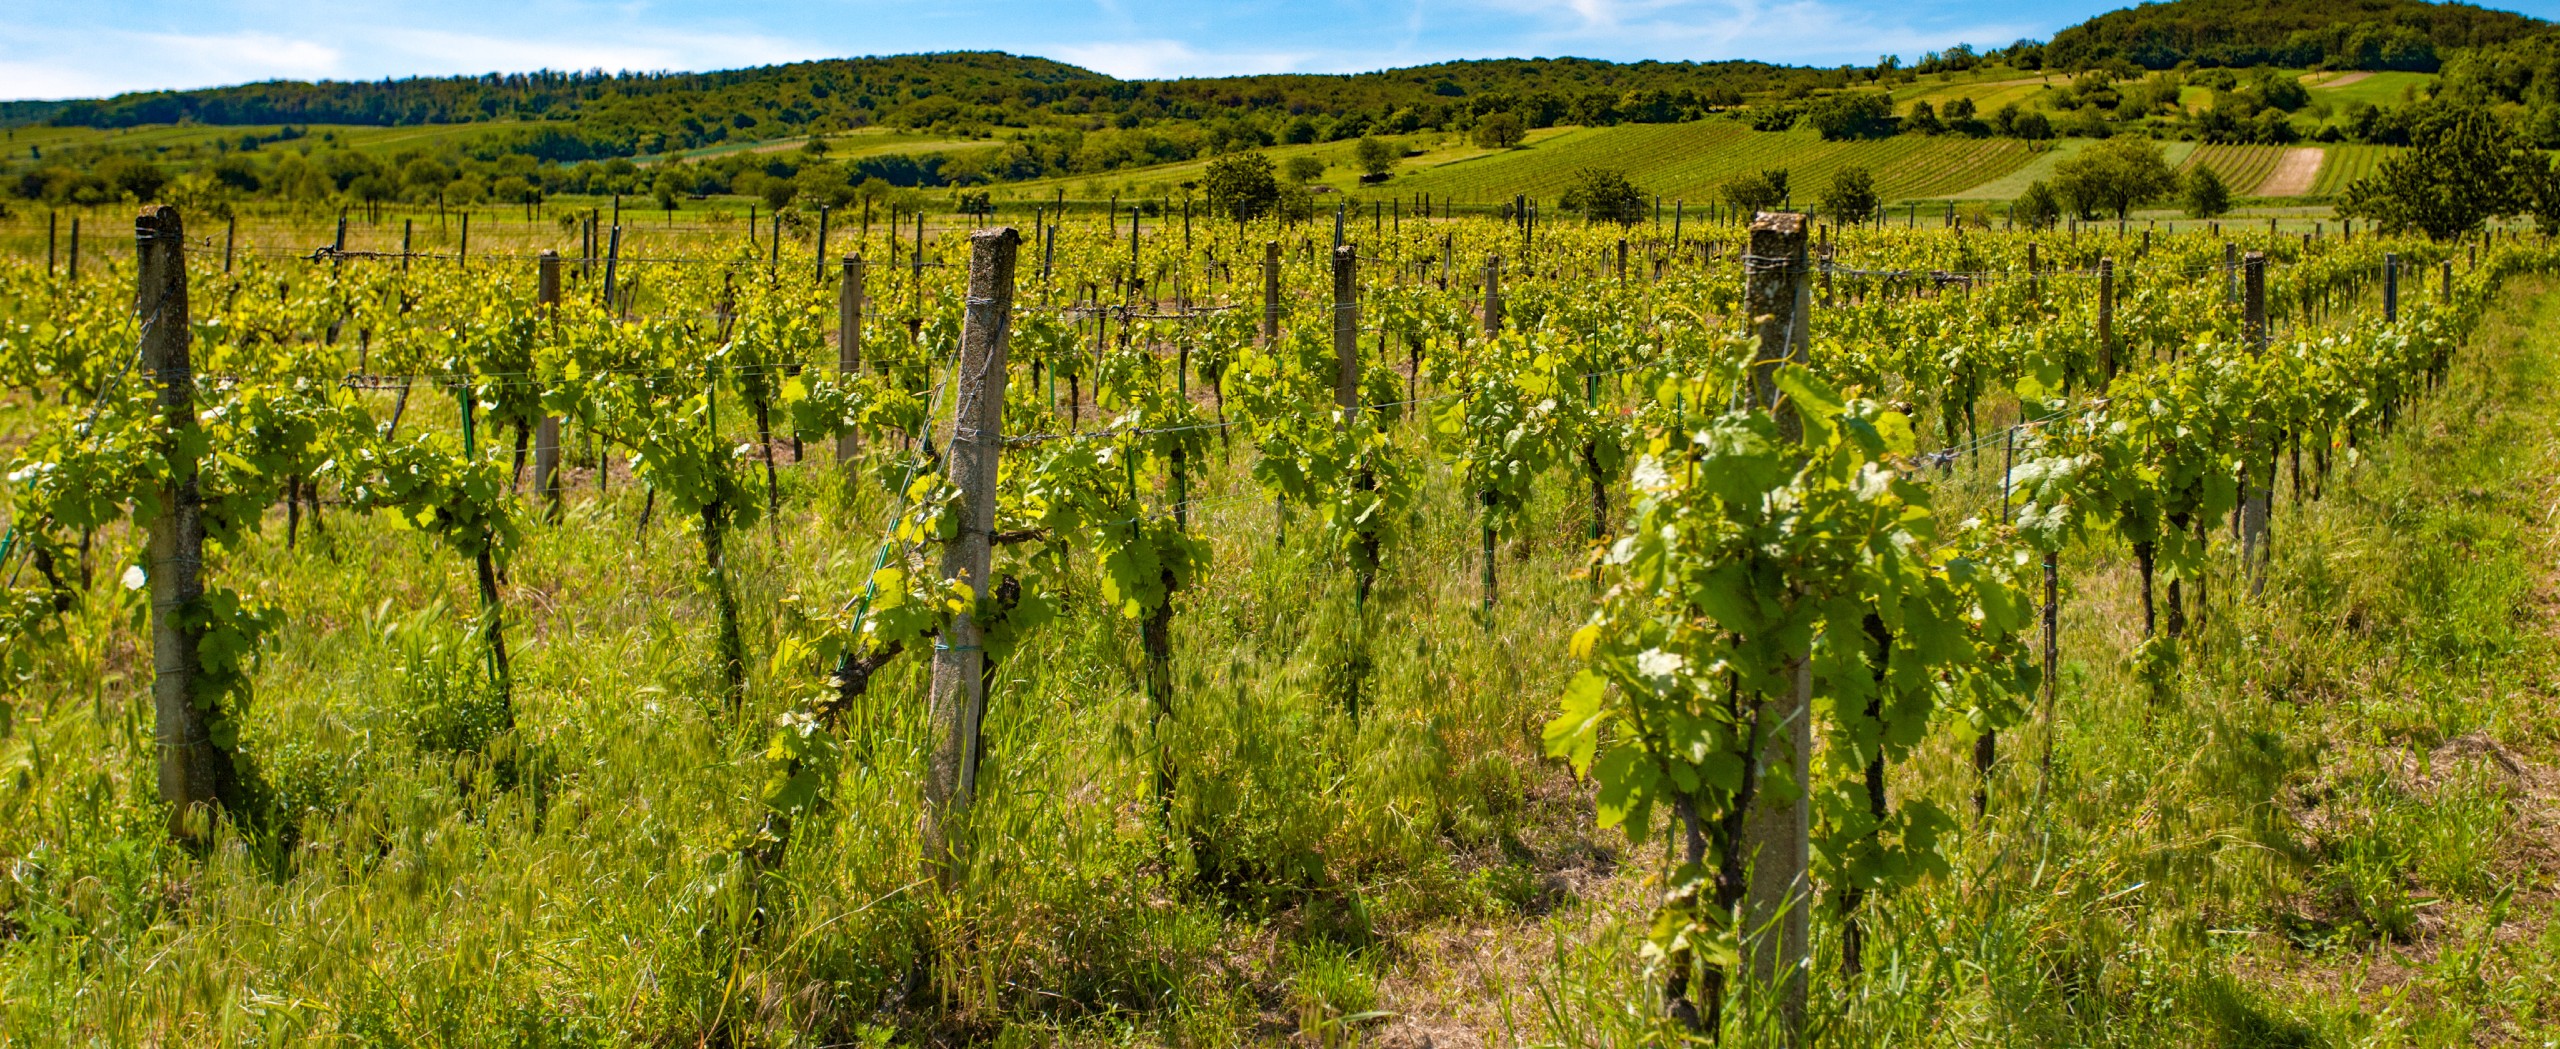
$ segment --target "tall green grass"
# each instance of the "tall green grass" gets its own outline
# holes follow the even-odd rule
[[[278,818],[194,856],[166,843],[152,795],[144,655],[118,575],[134,538],[109,534],[66,641],[5,693],[12,718],[0,755],[0,1045],[1195,1045],[1400,1043],[1609,1046],[1662,1044],[1637,945],[1661,855],[1592,829],[1588,797],[1537,750],[1589,591],[1583,503],[1559,474],[1503,549],[1504,601],[1478,614],[1469,501],[1435,475],[1389,552],[1381,599],[1355,609],[1344,566],[1277,532],[1242,451],[1206,471],[1193,520],[1218,559],[1175,616],[1179,785],[1171,834],[1152,806],[1136,626],[1082,599],[997,668],[969,869],[944,893],[916,856],[924,665],[895,663],[847,719],[848,759],[763,895],[736,856],[758,810],[764,724],[823,681],[804,610],[842,601],[873,552],[886,506],[819,459],[786,468],[785,514],[732,543],[755,665],[744,713],[724,708],[693,536],[663,517],[642,529],[638,491],[580,475],[563,522],[533,528],[508,577],[519,729],[497,732],[468,635],[469,569],[424,538],[338,511],[289,551],[276,528],[211,569],[288,616],[261,670],[248,739]],[[2218,567],[2205,623],[2164,695],[2131,674],[2133,579],[2123,551],[2100,543],[2068,553],[2059,726],[2007,738],[1988,818],[1948,843],[1953,875],[1871,902],[1867,975],[1839,977],[1834,921],[1816,920],[1819,1045],[2216,1046],[2538,1044],[2555,1036],[2559,949],[2529,777],[2555,750],[2548,584],[2557,296],[2514,291],[2436,395],[2305,504],[2279,497],[2276,563],[2262,601]],[[1969,812],[1970,748],[1953,738],[1896,773],[1892,794]],[[1957,462],[1940,485],[1952,512],[1990,512],[1997,456]],[[408,425],[445,425],[423,401]]]

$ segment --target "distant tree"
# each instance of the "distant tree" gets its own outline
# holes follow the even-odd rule
[[[1776,209],[1788,200],[1788,172],[1783,169],[1767,169],[1753,174],[1740,176],[1728,181],[1720,188],[1720,192],[1727,202],[1738,210],[1752,212]]]
[[[1322,158],[1311,155],[1301,155],[1290,158],[1286,164],[1285,169],[1289,182],[1301,184],[1315,181],[1322,176],[1328,165]]]
[[[2490,218],[2532,209],[2548,225],[2555,204],[2549,162],[2523,145],[2509,128],[2483,109],[2466,109],[2434,115],[2413,134],[2414,149],[2383,162],[2377,172],[2351,185],[2339,216],[2369,218],[2387,231],[2415,230],[2441,241],[2476,231]]]
[[[1400,158],[1400,151],[1393,145],[1383,140],[1372,137],[1362,137],[1354,147],[1355,159],[1362,173],[1373,178],[1386,175],[1395,165]]]
[[[1563,209],[1581,213],[1593,220],[1632,224],[1642,220],[1647,212],[1646,196],[1620,170],[1594,167],[1585,167],[1577,171],[1560,202]]]
[[[1849,91],[1826,96],[1813,103],[1806,112],[1803,120],[1827,140],[1880,136],[1890,134],[1892,129],[1892,103],[1890,94],[1883,91]]]
[[[2012,215],[2015,222],[2030,229],[2050,229],[2058,223],[2062,215],[2062,205],[2051,186],[2043,180],[2032,181],[2013,206]]]
[[[1945,126],[1940,120],[1931,104],[1924,100],[1915,103],[1910,113],[1903,118],[1902,125],[1904,130],[1922,134],[1936,134],[1945,130]]]
[[[1882,202],[1874,187],[1872,172],[1862,167],[1849,167],[1836,172],[1819,200],[1820,211],[1841,221],[1862,222],[1873,217],[1882,206]]]
[[[1210,212],[1241,221],[1248,221],[1266,215],[1281,201],[1281,191],[1268,155],[1257,152],[1225,154],[1210,161],[1204,181],[1204,188]]]
[[[139,202],[153,202],[167,182],[167,178],[156,165],[133,156],[119,155],[109,157],[97,164],[93,172],[117,191]],[[377,180],[376,199],[388,199],[390,184]]]
[[[772,208],[778,210],[788,205],[798,194],[800,188],[795,180],[782,178],[767,178],[761,185],[760,194],[765,203]]]
[[[2056,164],[2054,192],[2084,219],[2111,213],[2122,219],[2137,205],[2167,196],[2177,188],[2178,179],[2166,161],[2161,146],[2146,137],[2122,136],[2100,142]]]
[[[822,163],[811,163],[803,166],[789,182],[797,188],[796,198],[808,207],[839,207],[854,197],[847,170],[834,165]],[[766,194],[770,200],[771,186],[769,182]],[[780,208],[783,203],[775,203],[775,207]]]
[[[1525,128],[1519,117],[1506,111],[1485,116],[1478,121],[1473,133],[1473,142],[1477,147],[1487,149],[1508,149],[1516,147],[1525,140]]]
[[[2214,218],[2228,212],[2231,206],[2231,192],[2221,177],[2208,166],[2200,164],[2183,178],[2181,196],[2187,214],[2194,218]]]
[[[1315,196],[1306,187],[1292,184],[1281,188],[1277,191],[1276,208],[1278,216],[1284,221],[1295,224],[1312,220],[1316,212]]]

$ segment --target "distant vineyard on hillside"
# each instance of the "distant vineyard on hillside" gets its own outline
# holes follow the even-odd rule
[[[2359,145],[2333,145],[2326,147],[2327,158],[2313,187],[2312,194],[2318,197],[2342,197],[2356,181],[2378,172],[2382,162],[2404,151],[2402,147]]]
[[[2209,168],[2219,175],[2236,196],[2255,195],[2289,147],[2262,145],[2207,145],[2197,146],[2180,168],[2182,173],[2201,167]]]

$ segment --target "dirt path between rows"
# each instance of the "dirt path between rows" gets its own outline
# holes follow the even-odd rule
[[[2315,147],[2304,147],[2287,150],[2275,167],[2262,181],[2252,195],[2263,197],[2297,197],[2307,195],[2313,186],[2325,158],[2325,151]]]

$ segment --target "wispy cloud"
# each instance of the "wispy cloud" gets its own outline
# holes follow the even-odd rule
[[[342,65],[342,50],[320,41],[255,31],[196,34],[121,31],[66,33],[15,26],[0,26],[0,98],[52,98],[89,96],[150,87],[192,87],[280,78],[311,78],[335,75]]]
[[[1171,38],[1057,45],[1047,56],[1124,79],[1151,79],[1184,76],[1211,76],[1300,71],[1314,55],[1304,52],[1273,51],[1261,52],[1209,52]]]
[[[217,86],[272,79],[337,79],[459,74],[540,69],[633,71],[708,70],[826,57],[843,53],[817,40],[774,34],[718,32],[629,23],[598,34],[591,24],[559,27],[531,26],[508,32],[485,32],[439,25],[336,21],[310,33],[286,34],[254,30],[195,33],[82,27],[72,30],[0,24],[0,98],[89,97],[136,90]]]
[[[776,36],[674,32],[643,26],[628,26],[608,34],[564,33],[527,36],[502,36],[413,27],[381,28],[365,34],[387,49],[411,57],[413,67],[423,72],[456,73],[550,69],[602,69],[618,71],[705,70],[824,57],[831,52],[808,41]]]
[[[1898,53],[1913,56],[1964,41],[1988,47],[2050,32],[2050,28],[2025,20],[1933,19],[1923,24],[1904,13],[1937,14],[1934,4],[1907,5],[1899,11],[1881,4],[1827,2],[1820,0],[1572,0],[1562,5],[1533,0],[1491,0],[1492,5],[1514,12],[1531,24],[1519,35],[1543,53],[1583,52],[1599,58],[1732,58],[1784,62],[1867,61],[1880,54]]]

